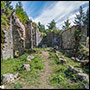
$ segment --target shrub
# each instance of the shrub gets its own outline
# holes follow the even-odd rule
[[[45,38],[46,34],[42,32],[41,34],[43,38],[44,36]]]

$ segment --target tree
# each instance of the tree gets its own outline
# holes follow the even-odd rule
[[[5,8],[5,1],[1,1],[1,9],[4,8]]]
[[[37,27],[37,24],[34,22],[32,22],[33,27]]]
[[[38,21],[38,25],[39,31],[45,33],[45,26],[43,25],[39,22]]]
[[[65,23],[64,21],[65,26],[64,24],[62,28],[64,30],[66,30],[70,27],[70,23],[68,18]]]
[[[17,17],[21,20],[21,22],[25,25],[28,19],[28,17],[26,13],[26,11],[25,13],[22,7],[23,6],[21,2],[19,1],[16,5],[16,9],[15,9]]]
[[[87,36],[89,36],[89,9],[88,7],[85,17],[84,24],[87,25]]]
[[[78,16],[77,13],[75,19],[74,23],[78,25],[84,24],[83,23],[84,19],[84,15],[86,14],[84,14],[82,6],[80,6],[79,12]]]
[[[23,6],[21,2],[20,1],[16,4],[16,8],[22,8],[22,6]]]
[[[11,1],[5,1],[6,8],[10,8],[8,9],[13,10],[13,7],[11,5]]]
[[[56,28],[56,23],[54,19],[48,24],[50,25],[47,25],[49,30],[50,29]]]

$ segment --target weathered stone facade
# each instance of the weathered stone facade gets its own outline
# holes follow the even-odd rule
[[[80,27],[81,26],[77,25],[75,26],[74,26],[70,28],[67,30],[63,31],[60,37],[60,45],[59,46],[63,49],[67,49],[65,50],[69,49],[73,49],[75,44],[75,39],[74,35],[75,29],[78,29],[79,31]],[[82,25],[81,28],[81,35],[82,33],[81,42],[82,44],[86,45],[87,32],[86,27],[87,26]]]
[[[48,34],[46,38],[47,42],[46,41],[47,46],[51,47],[58,46],[59,45],[58,38],[60,36],[57,35],[53,32],[52,32]]]
[[[22,55],[24,52],[25,47],[27,49],[29,49],[34,47],[38,47],[38,46],[42,39],[41,34],[38,30],[37,32],[37,28],[35,28],[32,26],[32,22],[29,21],[26,26],[21,23],[19,19],[15,14],[16,13],[13,13],[10,18],[10,26],[6,29],[8,30],[4,30],[5,32],[5,38],[6,36],[5,40],[5,44],[4,42],[3,47],[1,51],[2,56],[2,60],[3,59],[7,60],[6,59],[15,57],[16,53],[18,52],[19,55]]]
[[[20,56],[21,55],[24,53],[25,43],[25,27],[24,26],[20,21],[14,13],[12,16],[13,22],[12,20],[13,25],[12,28],[13,42],[13,51],[15,56],[15,52],[18,51]]]
[[[2,59],[13,58],[13,42],[12,29],[12,18],[10,18],[10,26],[6,29],[8,30],[4,30],[5,36],[5,42],[3,46],[1,51],[1,55]]]
[[[24,48],[28,49],[36,47],[38,47],[41,42],[43,37],[42,37],[40,32],[39,32],[38,28],[36,28],[32,26],[32,22],[27,22],[26,29],[26,36],[25,41],[26,45],[25,43],[26,47]]]

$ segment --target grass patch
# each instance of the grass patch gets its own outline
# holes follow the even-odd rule
[[[29,86],[39,84],[39,73],[43,68],[44,64],[43,66],[42,58],[39,58],[41,57],[37,54],[31,53],[26,53],[21,56],[17,58],[11,59],[11,58],[7,60],[2,60],[1,65],[1,76],[6,73],[13,73],[13,74],[17,72],[19,72],[19,76],[22,77],[20,78],[25,80],[23,81],[29,85]],[[30,71],[27,72],[27,71],[21,68],[22,65],[27,63],[30,64]],[[28,55],[31,55],[35,57],[32,61],[31,59],[31,62],[28,62],[26,59]],[[21,85],[19,84],[17,84],[15,88],[19,88],[19,85],[21,88]]]
[[[63,56],[65,60],[66,58],[67,62],[67,63],[63,65],[59,62],[58,61],[58,60],[54,52],[50,52],[50,57],[48,57],[52,60],[50,64],[50,66],[51,64],[53,68],[53,72],[51,73],[51,77],[49,79],[49,84],[53,85],[61,89],[81,89],[84,87],[80,84],[78,84],[78,82],[81,83],[82,81],[77,80],[77,74],[74,74],[70,72],[67,70],[68,66],[68,65],[72,65],[73,66],[79,70],[82,70],[81,66],[80,68],[80,63],[72,61],[71,58],[67,57],[60,52],[59,51],[59,56]],[[70,84],[72,85],[69,85]]]
[[[25,85],[23,84],[18,83],[16,84],[15,84],[14,88],[17,89],[19,89],[23,87]]]

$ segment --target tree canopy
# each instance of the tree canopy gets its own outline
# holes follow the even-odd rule
[[[70,26],[70,23],[68,18],[64,23],[63,27],[62,28],[63,30],[67,30]]]
[[[81,5],[79,9],[79,14],[76,14],[75,20],[74,23],[78,25],[83,24],[84,20],[84,14],[85,16],[83,9]]]
[[[48,29],[51,29],[56,28],[56,23],[54,19],[48,24],[50,25],[47,25]]]
[[[25,13],[22,7],[23,6],[21,2],[19,1],[16,5],[16,10],[15,8],[16,14],[23,24],[25,25],[27,20],[28,20],[28,15],[27,17],[26,11]]]

